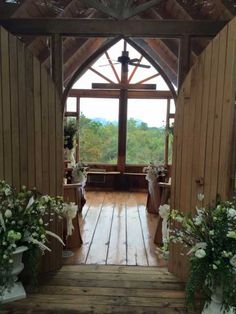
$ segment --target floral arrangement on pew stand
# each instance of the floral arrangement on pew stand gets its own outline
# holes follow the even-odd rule
[[[57,214],[60,218],[64,212],[62,199],[59,197],[51,197],[47,195],[40,195],[35,189],[30,191],[23,187],[20,192],[16,192],[11,186],[4,181],[0,181],[0,302],[5,302],[25,297],[24,289],[19,297],[10,296],[14,293],[17,276],[16,278],[13,267],[19,267],[18,265],[14,265],[14,254],[22,247],[27,250],[30,258],[31,264],[29,265],[31,273],[31,278],[35,279],[37,275],[37,264],[35,261],[39,248],[43,254],[45,250],[52,251],[47,245],[49,235],[54,237],[64,245],[62,239],[57,235],[47,229],[48,223],[44,223],[44,218],[48,221],[53,220],[53,215]],[[19,261],[21,270],[23,269],[23,264]],[[21,286],[21,290],[24,288]]]
[[[143,172],[146,173],[146,180],[150,181],[155,180],[158,178],[165,178],[168,172],[168,170],[165,166],[161,165],[156,165],[152,162],[149,162],[151,163],[147,166],[143,168]]]
[[[165,166],[161,165],[154,165],[154,163],[150,162],[151,163],[147,166],[143,168],[143,172],[146,173],[145,179],[148,181],[148,187],[149,193],[151,197],[152,209],[148,211],[150,212],[155,213],[158,213],[159,205],[160,204],[158,194],[158,181],[164,181],[166,176],[168,172],[168,170]]]
[[[178,210],[172,210],[170,214],[171,223],[170,234],[170,241],[182,243],[185,247],[189,249],[187,253],[190,263],[190,271],[186,288],[186,299],[189,306],[193,305],[196,293],[201,292],[205,298],[206,302],[202,313],[236,313],[236,218],[236,200],[226,201],[217,200],[215,207],[196,207],[197,214],[193,217],[188,217]],[[198,194],[198,201],[202,203],[204,195]],[[173,224],[173,221],[178,223]]]
[[[156,250],[156,252],[160,259],[161,258],[168,259],[169,255],[169,249],[168,251],[169,245],[169,222],[168,222],[170,214],[170,205],[168,204],[164,204],[159,206],[159,214],[162,219],[163,219],[162,224],[162,241],[163,245],[160,249],[159,246]]]
[[[78,162],[71,168],[73,168],[72,173],[72,178],[74,183],[81,183],[83,188],[84,188],[87,180],[87,172],[89,168],[87,165],[82,162]]]

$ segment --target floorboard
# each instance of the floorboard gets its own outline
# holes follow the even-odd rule
[[[186,314],[184,284],[178,279],[167,271],[165,267],[124,266],[120,265],[115,266],[107,265],[64,265],[62,269],[55,274],[48,274],[41,278],[41,282],[37,292],[28,294],[27,298],[4,305],[1,309],[2,314],[26,314],[31,313],[52,314],[79,313],[84,314],[89,313],[106,314],[121,313],[126,314],[130,313],[155,314]]]
[[[94,264],[117,265],[165,266],[166,262],[159,259],[156,253],[156,246],[154,243],[154,238],[157,221],[156,215],[150,214],[146,211],[146,205],[147,193],[111,192],[90,191],[86,193],[86,204],[79,219],[80,228],[83,241],[83,245],[79,248],[73,250],[74,255],[63,259],[64,264],[70,265],[77,264]]]

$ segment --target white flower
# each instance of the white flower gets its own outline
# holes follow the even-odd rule
[[[162,219],[167,219],[169,215],[170,211],[170,205],[166,204],[162,205],[160,205],[159,208],[159,214]]]
[[[43,219],[41,217],[39,220],[39,224],[42,225],[43,225]]]
[[[197,199],[200,201],[203,201],[204,197],[204,194],[200,193],[197,195]]]
[[[32,196],[29,200],[28,205],[27,203],[26,209],[28,209],[34,202],[34,197]]]
[[[182,223],[183,221],[183,217],[179,216],[177,216],[173,219],[176,220],[178,222]]]
[[[234,267],[236,268],[236,253],[230,260],[230,264]]]
[[[228,231],[227,236],[229,238],[235,239],[236,241],[236,232],[234,231]]]
[[[6,218],[8,218],[12,217],[12,211],[8,209],[4,212],[6,213],[4,214]]]
[[[186,254],[189,255],[190,255],[190,254],[199,250],[205,250],[207,246],[207,243],[205,242],[200,242],[198,243],[190,249],[190,251]]]
[[[227,214],[228,218],[236,218],[236,210],[233,208],[229,208]]]
[[[199,249],[195,252],[195,256],[200,259],[205,257],[206,255],[206,253],[204,249]]]
[[[210,235],[214,235],[214,230],[210,230],[209,233]]]
[[[218,268],[217,265],[213,264],[212,268],[215,270]]]
[[[201,225],[203,220],[202,221],[202,216],[196,216],[194,219],[194,224],[198,226]]]

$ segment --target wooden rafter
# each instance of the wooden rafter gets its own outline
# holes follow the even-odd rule
[[[68,96],[73,97],[98,98],[102,97],[103,98],[119,98],[120,92],[120,91],[116,89],[112,90],[108,89],[95,90],[83,89],[71,89],[68,95]],[[173,98],[173,94],[169,91],[146,90],[128,90],[128,98],[137,99],[137,98],[144,99],[162,99]]]
[[[110,57],[107,51],[105,51],[105,54],[107,59],[109,63],[116,78],[118,83],[120,83],[120,79],[118,74],[112,62],[111,61]]]
[[[115,84],[115,82],[111,80],[107,77],[98,71],[91,67],[87,68],[102,78],[108,82],[112,84]]]
[[[143,83],[148,81],[160,75],[161,74],[157,73],[153,75],[146,78],[135,83],[136,84],[143,84]]]
[[[14,34],[43,35],[51,35],[57,33],[63,36],[99,37],[114,37],[118,36],[131,37],[146,37],[163,38],[161,37],[171,38],[180,37],[184,34],[200,37],[205,36],[209,37],[214,36],[226,25],[227,21],[212,21],[208,20],[200,21],[187,21],[165,20],[158,21],[154,20],[131,20],[117,21],[106,19],[77,19],[65,18],[56,20],[52,18],[35,19],[0,19],[0,24]]]
[[[127,19],[134,16],[139,14],[142,12],[147,10],[156,5],[157,5],[163,1],[161,0],[151,0],[147,2],[141,4],[137,6],[133,6],[134,2],[133,0],[119,1],[121,0],[111,0],[108,6],[102,3],[97,0],[84,0],[85,3],[98,10],[116,19],[120,20]]]
[[[130,89],[145,90],[143,89],[151,90],[155,90],[156,88],[156,84],[125,84],[127,83],[116,84],[96,83],[92,83],[92,88],[97,89]]]
[[[128,82],[129,84],[135,74],[138,68],[138,66],[136,65],[128,78]],[[141,60],[142,62],[143,56],[141,55],[138,62],[136,63],[139,64],[140,64]]]

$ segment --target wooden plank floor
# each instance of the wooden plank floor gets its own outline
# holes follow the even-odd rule
[[[14,302],[3,306],[0,310],[1,314],[30,314],[34,313],[49,314],[55,313],[62,314],[84,313],[111,314],[115,313],[132,314],[181,314],[186,313],[184,300],[185,296],[183,283],[170,273],[163,267],[153,267],[101,265],[66,265],[54,275],[48,275],[41,279],[41,284],[37,292],[28,295],[27,299]]]
[[[87,202],[83,209],[80,219],[80,226],[83,243],[81,247],[73,250],[75,256],[63,259],[64,264],[89,264],[120,265],[158,266],[164,266],[166,263],[158,258],[156,251],[156,246],[153,241],[156,229],[157,219],[155,215],[147,213],[146,208],[147,193],[111,192],[89,191],[86,195]]]

